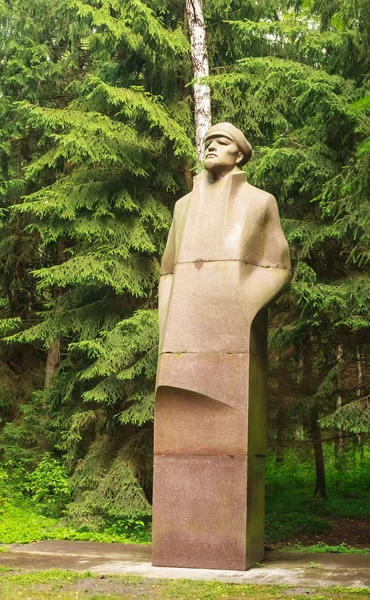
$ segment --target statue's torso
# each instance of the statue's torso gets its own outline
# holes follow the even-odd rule
[[[251,325],[256,315],[283,285],[288,280],[289,256],[285,239],[281,231],[275,199],[271,195],[248,184],[243,172],[225,177],[214,184],[208,183],[207,173],[197,177],[192,192],[178,201],[175,208],[174,220],[162,266],[162,273],[172,273],[172,286],[162,330],[157,385],[168,385],[194,390],[214,398],[225,396],[219,383],[214,390],[215,371],[228,387],[232,372],[237,379],[244,376],[245,361],[249,360]],[[271,202],[276,210],[271,219]]]
[[[175,264],[196,261],[239,260],[253,264],[263,264],[263,244],[261,244],[261,232],[263,231],[266,202],[270,195],[248,184],[244,173],[240,172],[226,177],[214,183],[210,183],[206,172],[194,179],[194,190],[176,203],[175,215],[175,229],[176,243]]]

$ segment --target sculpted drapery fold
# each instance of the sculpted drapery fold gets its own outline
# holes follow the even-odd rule
[[[178,201],[175,206],[174,216],[161,268],[159,316],[160,324],[160,343],[157,386],[169,385],[198,392],[214,398],[213,385],[214,373],[205,374],[208,354],[217,354],[219,362],[227,366],[231,361],[230,357],[249,353],[251,324],[257,313],[279,295],[290,279],[290,264],[288,247],[281,228],[276,200],[272,195],[249,184],[243,171],[228,175],[217,181],[210,181],[207,172],[195,177],[193,191]],[[215,397],[224,402],[228,399]],[[203,379],[209,379],[208,386]]]

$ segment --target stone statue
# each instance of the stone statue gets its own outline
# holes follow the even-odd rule
[[[173,220],[162,262],[159,295],[160,340],[155,411],[153,523],[153,565],[244,570],[262,559],[264,554],[264,478],[266,413],[265,404],[266,384],[267,306],[279,295],[290,280],[290,264],[288,246],[281,229],[277,204],[272,195],[249,184],[241,168],[251,157],[252,149],[242,132],[228,122],[210,127],[205,140],[205,172],[195,177],[193,191],[176,202]]]

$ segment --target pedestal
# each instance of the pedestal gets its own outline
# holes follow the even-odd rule
[[[244,366],[245,390],[238,390],[242,403],[226,396],[222,402],[195,392],[168,386],[159,386],[156,397],[155,418],[153,515],[153,542],[152,547],[153,565],[159,566],[245,570],[264,558],[264,485],[266,410],[266,368],[267,312],[258,314],[251,327],[250,353],[237,356]],[[230,380],[230,389],[234,388]]]

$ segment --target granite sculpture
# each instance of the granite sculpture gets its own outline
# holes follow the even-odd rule
[[[290,279],[290,263],[288,247],[281,228],[276,200],[272,195],[249,184],[241,168],[250,158],[252,149],[242,132],[229,123],[219,123],[209,129],[205,142],[205,171],[194,178],[193,191],[176,202],[173,220],[161,266],[159,297],[160,340],[155,407],[153,525],[153,564],[159,566],[245,570],[264,557],[264,473],[265,461],[267,306],[283,291]]]

